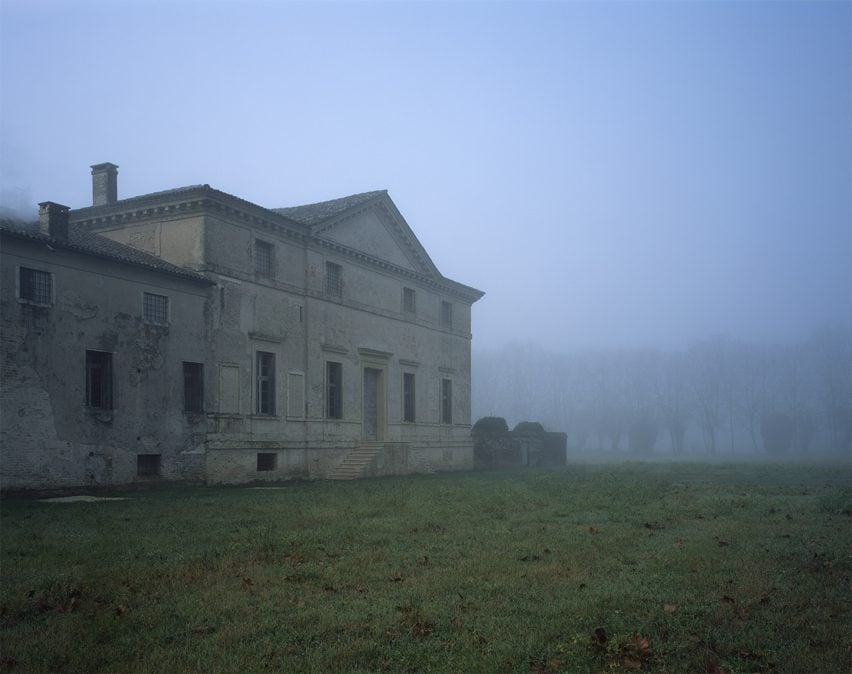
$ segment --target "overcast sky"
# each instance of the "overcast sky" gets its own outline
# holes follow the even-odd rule
[[[796,340],[824,321],[850,320],[852,300],[852,2],[316,2],[53,2],[2,0],[0,4],[0,185],[3,205],[35,215],[36,201],[51,200],[79,208],[91,202],[89,164],[110,161],[119,165],[119,198],[201,182],[267,207],[297,205],[375,189],[387,190],[443,274],[488,293],[474,308],[474,348],[494,348],[512,340],[535,341],[549,348],[584,346],[680,346],[695,338],[722,334],[746,340]]]

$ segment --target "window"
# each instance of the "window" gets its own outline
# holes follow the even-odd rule
[[[146,323],[150,323],[162,325],[168,324],[168,316],[169,298],[166,296],[144,292],[143,295],[143,319]]]
[[[327,393],[326,416],[330,418],[338,419],[342,418],[342,364],[338,362],[327,362],[326,373],[326,385]]]
[[[414,314],[416,311],[416,294],[414,289],[406,287],[404,287],[403,290],[402,304],[403,312]]]
[[[448,379],[442,379],[441,396],[441,423],[448,424],[452,424],[452,381]]]
[[[112,353],[86,350],[86,407],[101,409],[113,409],[112,362]]]
[[[259,415],[275,415],[275,355],[271,353],[258,351],[256,354],[256,413]]]
[[[441,306],[441,327],[448,330],[451,330],[453,326],[453,306],[450,302],[442,301]]]
[[[257,453],[257,466],[256,470],[259,472],[268,471],[273,471],[276,469],[277,459],[277,453]]]
[[[274,245],[263,240],[255,239],[255,269],[257,274],[273,278],[275,275],[274,252]]]
[[[183,367],[184,389],[184,411],[194,413],[202,413],[204,409],[203,364],[190,362],[184,362]]]
[[[340,265],[330,262],[326,262],[326,292],[327,294],[339,297],[342,295],[342,269]]]
[[[19,267],[19,298],[33,304],[48,306],[52,304],[53,291],[52,284],[52,273],[23,267]]]
[[[412,373],[403,373],[403,420],[406,422],[415,422],[415,375]]]
[[[160,476],[161,454],[141,454],[137,456],[137,477],[156,477]]]

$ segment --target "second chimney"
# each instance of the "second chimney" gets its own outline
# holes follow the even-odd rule
[[[93,206],[99,206],[111,204],[117,202],[117,178],[118,166],[108,162],[106,163],[96,164],[91,166],[92,172]]]
[[[69,227],[69,207],[53,202],[48,201],[39,203],[39,218],[40,232],[54,239],[67,240]]]

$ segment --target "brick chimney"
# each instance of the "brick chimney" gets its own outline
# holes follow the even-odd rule
[[[118,166],[108,162],[106,163],[96,164],[91,166],[92,172],[93,206],[100,206],[115,203],[117,200],[117,178]]]
[[[40,232],[55,239],[67,240],[69,228],[69,207],[53,202],[48,201],[39,203],[39,216]]]

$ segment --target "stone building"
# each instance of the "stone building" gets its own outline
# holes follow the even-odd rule
[[[472,468],[473,452],[470,431],[470,307],[483,293],[442,276],[385,190],[303,206],[269,210],[203,184],[118,200],[116,165],[93,165],[93,206],[74,210],[49,202],[41,204],[38,230],[1,227],[0,304],[2,355],[0,487],[15,488],[124,483],[155,478],[228,483],[301,477],[342,477]]]

